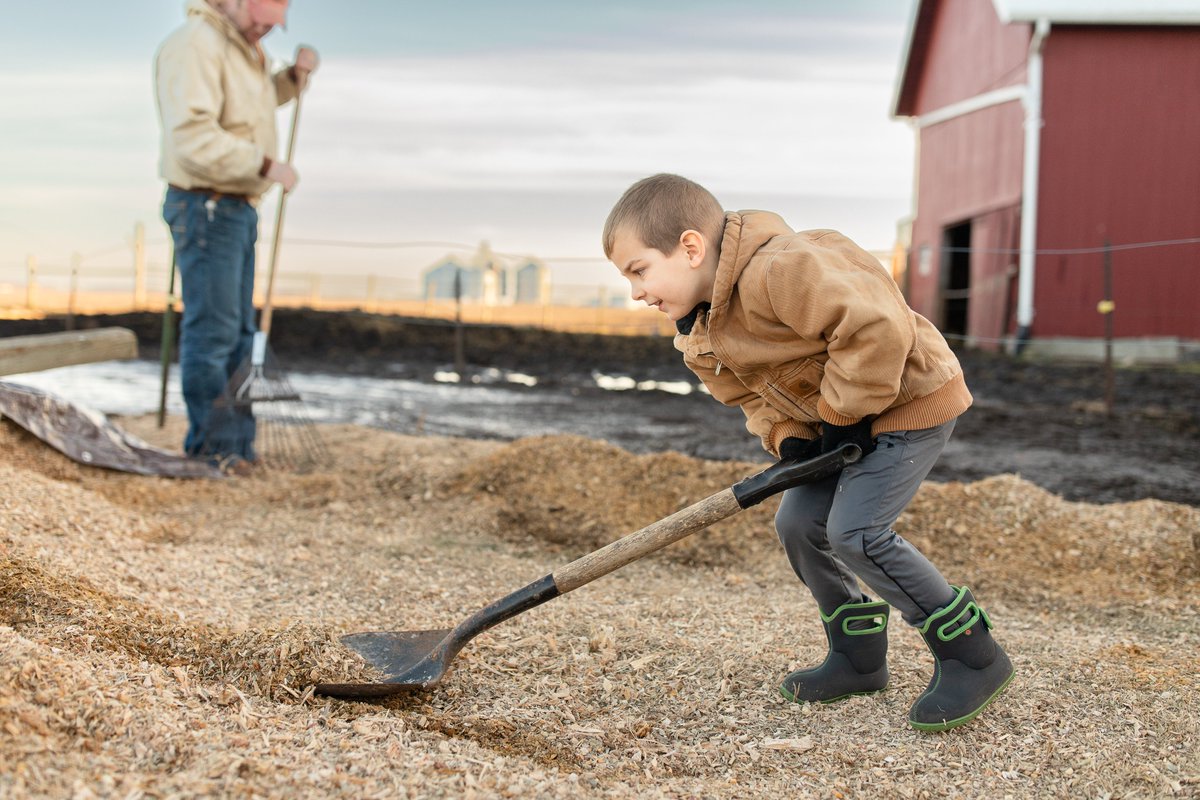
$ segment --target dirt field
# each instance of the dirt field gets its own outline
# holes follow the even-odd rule
[[[932,481],[967,481],[1012,473],[1066,499],[1102,503],[1152,498],[1200,506],[1200,363],[1171,366],[1123,366],[1115,372],[1115,414],[1104,414],[1105,378],[1101,364],[1035,362],[969,350],[958,353],[977,403],[959,420],[953,439],[931,475]],[[759,444],[745,433],[741,411],[725,408],[703,395],[606,391],[596,387],[594,373],[643,381],[694,381],[667,337],[586,335],[494,326],[468,326],[465,332],[465,354],[469,373],[489,368],[517,371],[538,378],[536,388],[509,387],[532,398],[532,412],[545,419],[561,417],[555,428],[591,435],[587,423],[579,423],[580,409],[646,423],[607,434],[607,440],[635,453],[678,452],[707,459],[764,461]],[[434,373],[454,366],[454,327],[444,322],[358,313],[330,313],[281,308],[275,317],[271,344],[289,370],[432,380]],[[136,331],[145,358],[157,359],[161,317],[146,313],[78,318],[78,327],[123,325]],[[0,320],[0,336],[62,330],[62,319]],[[472,438],[482,434],[468,426],[439,426]],[[435,419],[438,407],[421,409],[427,422]],[[412,423],[398,432],[415,433],[422,426]]]
[[[919,734],[905,723],[907,709],[929,680],[932,662],[917,634],[893,618],[890,687],[879,695],[816,707],[785,704],[774,686],[792,668],[819,660],[825,648],[815,606],[791,572],[771,530],[772,500],[499,626],[471,641],[437,690],[373,704],[314,697],[313,683],[375,678],[336,638],[354,630],[448,628],[485,605],[615,538],[716,492],[764,465],[732,418],[703,396],[680,397],[709,428],[681,448],[709,449],[704,460],[646,443],[640,453],[574,435],[497,441],[415,436],[344,425],[324,430],[336,462],[314,474],[272,472],[221,481],[175,481],[96,470],[68,461],[7,421],[0,426],[0,797],[823,798],[1200,798],[1200,670],[1200,503],[1196,502],[1197,378],[1187,370],[1122,372],[1119,415],[1110,421],[1095,404],[1095,368],[1020,364],[963,354],[979,403],[962,421],[958,443],[897,526],[956,582],[969,584],[988,612],[1019,673],[1007,693],[975,723],[945,734]],[[629,339],[614,345],[628,357],[573,341],[528,352],[546,352],[543,391],[581,392],[580,371],[634,363],[628,352],[645,349],[647,377],[672,378],[655,341]],[[424,358],[398,356],[384,330],[376,354],[340,362],[350,370],[402,362],[417,374],[438,362],[439,344]],[[139,437],[172,448],[182,437],[182,419],[160,431],[149,417],[117,421]],[[1033,477],[984,471],[1007,458],[1027,458]],[[516,346],[485,353],[477,338],[474,365],[511,358]],[[1056,480],[1088,501],[1076,503],[1037,485]],[[645,395],[609,395],[623,409],[647,408]],[[675,415],[674,396],[654,396],[653,414]],[[1138,500],[1116,503],[1135,483]]]

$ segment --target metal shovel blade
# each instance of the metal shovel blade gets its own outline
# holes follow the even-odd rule
[[[314,691],[324,695],[343,698],[358,698],[381,697],[412,690],[431,688],[439,682],[447,670],[450,660],[458,651],[446,645],[453,631],[448,629],[412,631],[379,631],[350,634],[340,638],[341,642],[387,676],[382,682],[368,684],[318,684]]]
[[[557,596],[560,591],[549,575],[490,604],[464,620],[452,630],[400,631],[381,631],[350,634],[340,638],[342,642],[388,676],[382,681],[369,684],[317,684],[315,692],[329,696],[351,699],[377,698],[412,691],[432,688],[445,676],[452,660],[470,640],[483,631],[507,619]]]

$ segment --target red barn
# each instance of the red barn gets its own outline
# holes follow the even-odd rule
[[[1110,323],[1118,354],[1156,358],[1200,357],[1200,2],[1188,0],[915,0],[892,115],[911,120],[917,138],[917,183],[904,285],[911,304],[948,334],[985,348],[1007,343],[1081,354],[1099,352]]]

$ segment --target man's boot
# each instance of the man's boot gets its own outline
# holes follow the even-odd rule
[[[821,615],[830,650],[820,666],[794,672],[787,676],[779,687],[780,692],[788,701],[828,703],[854,695],[875,693],[885,687],[889,678],[886,662],[889,607],[884,601],[873,602],[863,598],[863,602],[845,603],[829,616]]]
[[[918,629],[934,656],[935,670],[929,685],[910,709],[909,720],[913,727],[922,730],[941,731],[966,723],[979,714],[1012,681],[1015,671],[1007,655],[990,634],[992,624],[989,617],[976,603],[969,589],[954,587],[956,593],[955,600],[933,614]]]

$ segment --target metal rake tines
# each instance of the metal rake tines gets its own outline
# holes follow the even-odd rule
[[[297,470],[316,468],[331,463],[331,455],[317,427],[302,404],[297,401],[273,401],[265,404],[256,405],[257,451],[260,458],[269,466],[277,466]]]
[[[258,402],[291,401],[298,401],[302,398],[286,379],[282,377],[272,377],[251,375],[237,387],[233,394],[234,404],[252,404]]]
[[[256,402],[285,401],[300,401],[300,395],[291,385],[285,372],[279,368],[272,354],[268,352],[261,363],[252,362],[239,368],[229,383],[234,404],[250,404]]]
[[[229,418],[234,426],[253,435],[253,450],[265,466],[301,471],[321,467],[331,462],[330,453],[299,393],[291,384],[285,372],[278,367],[273,355],[266,347],[264,342],[251,359],[239,367],[214,405],[214,411],[220,410],[220,419]]]

